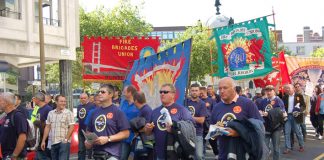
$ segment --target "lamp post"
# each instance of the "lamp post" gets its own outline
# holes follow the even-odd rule
[[[43,6],[43,0],[39,0],[38,6],[39,14],[39,35],[40,53],[40,67],[41,85],[41,89],[44,90],[45,90],[45,82],[46,84],[45,77],[45,59],[44,42],[44,36],[43,19],[43,10],[42,12]]]

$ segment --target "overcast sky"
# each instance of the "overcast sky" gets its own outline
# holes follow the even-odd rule
[[[324,26],[324,0],[310,0],[306,1],[300,0],[220,0],[221,4],[220,10],[221,14],[229,17],[233,17],[236,23],[259,17],[266,15],[272,14],[272,8],[274,9],[275,15],[276,29],[283,30],[283,40],[286,42],[296,42],[296,34],[303,34],[303,26],[310,26],[314,32],[319,32],[322,36],[322,26]],[[217,12],[214,6],[215,0],[132,0],[132,4],[137,5],[143,3],[141,10],[141,16],[143,16],[147,22],[151,23],[154,27],[163,26],[183,26],[194,25],[199,19],[204,23]],[[117,4],[119,0],[79,0],[81,6],[88,11],[94,10],[99,5],[104,5],[107,9],[111,8]],[[268,21],[273,23],[273,18],[269,16]]]

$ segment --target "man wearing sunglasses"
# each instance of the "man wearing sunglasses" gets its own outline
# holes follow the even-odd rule
[[[93,142],[86,140],[85,145],[87,149],[94,148],[94,156],[93,154],[94,159],[116,160],[120,158],[120,151],[121,141],[129,137],[129,129],[130,127],[127,119],[124,113],[117,106],[112,103],[112,100],[114,92],[114,87],[109,84],[105,84],[100,87],[98,98],[100,102],[101,107],[94,110],[91,116],[88,128],[89,132],[93,132],[98,136]]]
[[[205,117],[207,117],[207,108],[205,102],[200,99],[199,96],[199,89],[200,85],[198,84],[192,84],[190,87],[190,99],[189,97],[186,101],[186,106],[189,111],[190,111],[193,118],[196,123],[196,134],[197,138],[196,145],[196,152],[195,154],[196,160],[200,160],[204,159],[203,134],[203,124],[205,120]]]
[[[162,103],[163,104],[159,107],[153,110],[151,118],[151,123],[147,123],[145,127],[145,131],[147,135],[149,135],[153,133],[155,138],[155,145],[154,149],[155,153],[155,156],[157,160],[162,160],[167,159],[166,155],[166,151],[165,149],[167,145],[166,141],[167,137],[167,132],[171,132],[171,125],[173,125],[166,122],[166,117],[168,117],[164,115],[159,112],[164,108],[166,108],[172,120],[173,121],[177,122],[183,120],[189,120],[193,122],[193,119],[189,111],[184,107],[180,105],[175,103],[176,90],[174,86],[171,84],[163,84],[159,92],[160,94],[160,99]]]

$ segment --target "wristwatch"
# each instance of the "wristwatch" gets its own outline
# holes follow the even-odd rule
[[[111,142],[111,139],[109,135],[108,138],[108,142]]]

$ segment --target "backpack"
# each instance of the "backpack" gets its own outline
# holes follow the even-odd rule
[[[174,122],[173,125],[173,133],[175,141],[174,145],[175,151],[181,159],[194,159],[195,155],[196,134],[196,129],[194,125],[191,121],[187,121],[181,120],[182,121]]]
[[[30,121],[32,120],[27,119],[27,116],[26,118],[28,123],[27,132],[27,137],[25,145],[27,148],[27,150],[34,150],[37,146],[38,145],[37,140],[37,131],[34,126],[34,124]],[[16,109],[13,112],[13,114],[11,114],[10,121],[13,127],[15,126],[14,117],[17,112],[23,113],[22,112]]]

